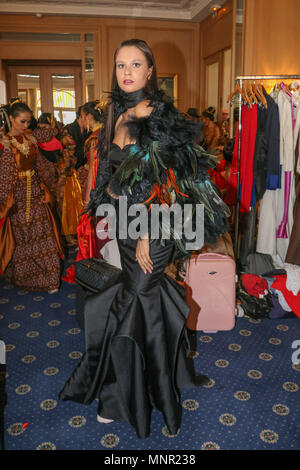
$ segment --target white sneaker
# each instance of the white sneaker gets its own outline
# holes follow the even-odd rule
[[[59,289],[55,289],[51,290],[48,290],[48,294],[54,294],[59,292]]]
[[[102,417],[99,415],[97,415],[97,421],[104,424],[108,424],[114,421],[115,420],[110,420]]]

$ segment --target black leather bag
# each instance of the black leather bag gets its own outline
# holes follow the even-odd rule
[[[260,299],[254,296],[250,295],[246,292],[238,288],[237,297],[240,301],[245,314],[246,315],[253,319],[260,319],[269,318],[269,314],[273,307],[272,297],[271,294],[267,294],[264,298]]]
[[[77,284],[93,293],[99,293],[105,288],[109,287],[119,281],[122,273],[122,270],[106,262],[104,259],[91,258],[81,260],[75,263],[75,280],[76,284]]]

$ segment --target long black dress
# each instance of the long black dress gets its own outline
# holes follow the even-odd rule
[[[61,400],[73,400],[87,405],[98,397],[99,401],[98,413],[104,418],[124,421],[134,426],[139,437],[144,438],[150,434],[151,409],[155,407],[162,412],[170,434],[177,434],[181,421],[180,388],[199,385],[208,379],[202,376],[195,377],[193,362],[189,357],[189,342],[185,324],[189,309],[184,299],[185,293],[181,287],[164,273],[166,265],[185,245],[185,240],[168,240],[164,245],[150,238],[150,256],[153,262],[153,273],[144,274],[135,258],[137,241],[132,239],[118,240],[123,276],[117,284],[87,299],[85,306],[85,326],[86,352],[59,395]],[[128,125],[130,137],[136,144],[127,146],[122,150],[113,144],[109,158],[105,158],[102,146],[103,136],[99,135],[99,162],[95,189],[91,193],[90,213],[95,213],[97,205],[108,202],[106,188],[108,183],[112,192],[119,196],[126,195],[128,204],[143,203],[151,210],[151,203],[161,203],[164,196],[168,205],[174,200],[183,207],[187,201],[195,207],[198,203],[204,205],[204,219],[205,243],[214,244],[219,236],[227,231],[227,219],[230,213],[210,183],[207,169],[216,166],[211,157],[194,144],[200,130],[195,123],[184,118],[162,92],[155,92],[150,98],[152,109],[150,117],[132,120]],[[116,88],[110,97],[114,101],[115,123],[120,114],[135,105],[129,95]]]
[[[174,245],[171,240],[164,247],[155,240],[150,240],[150,256],[153,262],[153,272],[145,275],[135,259],[137,240],[118,240],[123,273],[121,281],[101,293],[88,298],[85,308],[85,331],[86,353],[59,395],[60,400],[72,400],[86,404],[91,403],[95,398],[99,399],[98,414],[105,418],[124,421],[134,426],[139,437],[146,438],[150,432],[151,411],[154,406],[162,412],[167,426],[171,434],[177,434],[181,422],[180,387],[193,387],[206,381],[204,376],[195,376],[192,359],[188,358],[189,343],[185,324],[189,309],[184,300],[184,289],[163,272],[173,253]],[[114,147],[110,160],[114,167],[128,154]]]

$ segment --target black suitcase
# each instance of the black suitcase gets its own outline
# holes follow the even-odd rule
[[[80,328],[84,329],[84,308],[87,297],[91,295],[99,293],[104,289],[114,284],[119,281],[122,273],[122,270],[108,263],[103,259],[91,258],[81,260],[75,263],[76,300],[76,318]]]

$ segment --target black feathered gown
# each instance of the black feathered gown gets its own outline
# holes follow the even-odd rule
[[[153,262],[153,272],[145,275],[135,259],[137,241],[129,239],[118,241],[123,272],[122,278],[118,284],[88,298],[85,307],[85,330],[86,352],[59,395],[61,400],[73,400],[87,405],[98,397],[99,401],[98,413],[104,418],[124,421],[134,426],[139,437],[144,438],[150,434],[151,411],[154,406],[161,411],[170,434],[176,434],[180,426],[182,413],[179,388],[201,385],[208,379],[202,376],[195,377],[193,362],[189,357],[189,342],[185,325],[189,309],[184,299],[185,293],[179,285],[164,273],[165,267],[178,248],[176,241],[168,241],[164,246],[156,240],[150,240],[150,256]],[[91,211],[95,213],[96,207],[103,202],[108,202],[105,189],[108,183],[115,194],[128,196],[128,205],[146,201],[156,188],[168,185],[177,202],[184,205],[187,193],[191,204],[203,203],[205,207],[205,242],[213,244],[219,236],[227,231],[228,210],[210,184],[207,169],[214,166],[209,156],[199,147],[194,147],[197,129],[192,122],[187,122],[170,103],[164,102],[159,94],[150,102],[154,109],[148,119],[133,120],[130,130],[131,135],[136,141],[136,145],[126,147],[124,159],[120,148],[112,147],[117,152],[107,160],[100,157],[95,191],[91,193]],[[119,161],[118,169],[112,172],[109,162],[114,160]],[[170,178],[175,175],[177,181],[170,184]]]
[[[181,424],[181,411],[179,387],[196,386],[192,360],[187,357],[189,349],[185,323],[189,310],[177,283],[163,273],[173,249],[173,244],[163,247],[152,240],[150,244],[150,255],[153,262],[153,272],[145,275],[135,260],[136,240],[121,240],[119,244],[123,273],[121,282],[99,294],[89,297],[85,310],[85,331],[86,353],[59,395],[61,400],[72,400],[86,404],[91,403],[95,398],[99,398],[98,414],[105,418],[124,421],[134,426],[139,437],[144,438],[150,434],[151,411],[154,406],[162,412],[167,426],[171,434],[176,434]]]
[[[151,411],[154,406],[163,413],[165,422],[171,434],[177,434],[181,422],[180,387],[194,387],[206,379],[202,376],[195,377],[192,359],[188,358],[189,343],[185,324],[189,309],[184,300],[185,290],[163,272],[174,252],[174,243],[170,240],[164,247],[155,240],[150,240],[150,256],[153,262],[153,272],[145,275],[135,259],[137,240],[118,240],[123,273],[120,282],[100,293],[89,297],[85,306],[85,333],[86,353],[58,396],[62,400],[71,400],[86,404],[91,403],[95,398],[99,399],[98,414],[105,418],[124,421],[134,426],[139,437],[146,438],[150,432]]]

